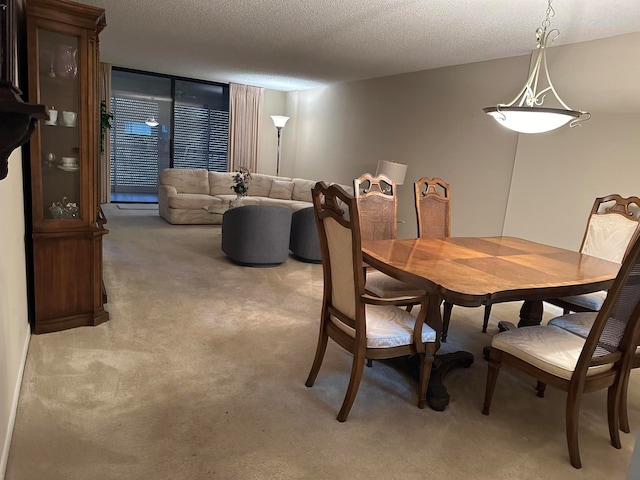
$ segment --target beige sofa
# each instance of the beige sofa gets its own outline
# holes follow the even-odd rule
[[[176,169],[170,168],[162,171],[160,175],[158,200],[160,216],[172,224],[222,224],[222,215],[208,213],[204,207],[212,207],[211,210],[222,209],[235,199],[236,195],[231,188],[233,183],[234,172],[214,172],[201,169]],[[312,206],[311,190],[316,184],[315,180],[274,176],[264,174],[252,173],[249,188],[249,194],[243,198],[243,205],[278,205],[285,206],[295,211]],[[345,187],[349,191],[353,190],[349,187]]]

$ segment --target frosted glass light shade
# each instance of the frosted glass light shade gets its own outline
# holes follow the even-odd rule
[[[577,111],[571,110],[551,108],[533,107],[488,107],[483,109],[486,113],[494,118],[498,123],[511,130],[521,133],[531,134],[547,132],[558,128],[566,124],[575,119],[580,117],[581,113]]]
[[[380,174],[384,175],[390,179],[395,181],[397,185],[401,185],[404,183],[407,167],[407,165],[390,161],[383,160],[379,160],[376,172],[376,176],[380,175]]]
[[[283,128],[289,119],[289,117],[283,116],[272,115],[271,117],[273,121],[276,128]]]

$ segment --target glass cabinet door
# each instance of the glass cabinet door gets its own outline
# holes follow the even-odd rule
[[[44,219],[78,219],[81,215],[81,171],[83,164],[80,154],[80,138],[79,119],[80,91],[78,64],[78,37],[66,35],[38,28],[39,74],[39,103],[46,105],[49,118],[40,124],[40,150],[42,170],[42,209]]]

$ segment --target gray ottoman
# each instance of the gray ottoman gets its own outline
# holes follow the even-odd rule
[[[223,216],[222,223],[222,251],[233,261],[241,265],[252,266],[272,266],[282,263],[288,258],[289,252],[288,247],[292,214],[289,208],[277,206],[248,205],[229,209]]]
[[[322,263],[321,247],[315,218],[314,207],[309,207],[297,211],[292,214],[291,233],[289,243],[289,248],[296,258],[303,261],[314,263]]]

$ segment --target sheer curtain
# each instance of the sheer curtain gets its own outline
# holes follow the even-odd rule
[[[229,151],[228,171],[235,171],[240,167],[246,167],[252,172],[256,172],[260,145],[261,120],[264,92],[264,88],[230,83],[230,102]]]
[[[100,203],[110,203],[110,197],[111,184],[110,167],[110,129],[106,129],[104,133],[103,150],[100,154],[99,167],[98,166],[99,176],[99,199]],[[111,93],[111,75],[112,65],[101,62],[99,66],[99,94],[101,103],[105,102],[107,112],[111,113],[111,105],[110,101]],[[99,128],[102,128],[100,123]]]

